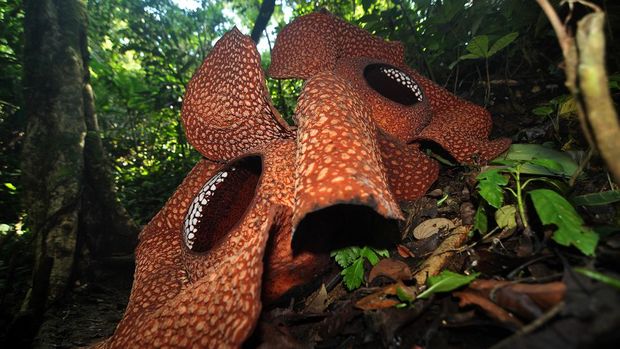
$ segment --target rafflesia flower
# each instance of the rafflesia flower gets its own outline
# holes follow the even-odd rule
[[[251,39],[234,28],[220,39],[188,85],[181,114],[188,140],[203,156],[163,208],[142,231],[136,254],[135,278],[127,310],[113,336],[98,346],[114,348],[176,347],[239,348],[254,330],[263,302],[273,302],[292,288],[318,277],[328,261],[325,251],[349,245],[386,246],[399,240],[398,221],[403,219],[398,203],[414,200],[423,195],[438,176],[439,165],[420,151],[420,142],[435,142],[460,162],[485,162],[509,147],[508,139],[488,140],[492,120],[486,110],[456,97],[405,65],[403,45],[384,41],[323,11],[296,19],[281,31],[274,48],[269,75],[278,78],[298,78],[306,80],[294,116],[296,126],[289,126],[272,105],[260,64],[260,57]]]

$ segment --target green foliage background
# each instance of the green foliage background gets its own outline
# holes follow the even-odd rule
[[[95,92],[97,112],[102,135],[119,191],[120,199],[137,222],[145,223],[155,214],[199,157],[186,141],[179,119],[180,109],[186,84],[219,37],[237,23],[248,34],[260,9],[260,1],[233,1],[223,2],[204,0],[189,1],[191,8],[181,8],[177,0],[89,0],[88,4],[91,81]],[[411,1],[327,0],[305,1],[278,0],[266,36],[271,46],[278,32],[293,17],[309,13],[323,7],[349,21],[385,38],[405,42],[409,64],[453,91],[481,101],[486,78],[484,60],[458,60],[469,52],[466,45],[477,37],[486,36],[491,44],[510,33],[518,33],[517,39],[504,49],[488,58],[491,78],[542,81],[562,85],[562,71],[558,68],[560,53],[547,20],[533,1],[513,0],[423,0]],[[21,85],[23,33],[23,0],[0,0],[0,222],[13,226],[20,221],[19,153],[25,125]],[[290,122],[302,83],[298,81],[277,81],[269,79],[268,84],[275,105]],[[617,56],[610,55],[611,71],[617,71]],[[262,51],[264,67],[269,65],[269,49]],[[608,10],[613,21],[619,12]],[[609,49],[614,52],[613,41]]]

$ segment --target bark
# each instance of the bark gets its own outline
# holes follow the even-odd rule
[[[572,35],[570,31],[560,19],[552,5],[546,0],[537,0],[550,22],[557,36],[565,61],[566,85],[577,102],[577,110],[582,130],[591,147],[597,148],[605,161],[616,182],[620,182],[620,125],[609,90],[605,64],[604,14],[598,6],[586,1],[579,2],[594,11],[579,21],[576,37]],[[574,183],[575,176],[570,183]]]
[[[275,5],[275,0],[263,0],[258,15],[251,33],[251,37],[254,42],[258,43],[261,37],[263,32],[266,28],[271,17],[274,11]]]
[[[35,239],[35,260],[32,287],[22,309],[39,315],[52,302],[62,296],[71,280],[76,260],[84,255],[81,250],[86,247],[94,255],[101,256],[122,250],[130,250],[135,242],[136,230],[118,204],[99,136],[88,72],[87,31],[87,16],[84,3],[79,0],[30,0],[25,3],[24,92],[26,114],[28,118],[22,161],[24,196],[29,226]],[[111,242],[115,240],[124,240],[120,248]]]
[[[620,183],[620,125],[610,92],[605,65],[605,39],[604,30],[605,16],[601,11],[587,15],[579,21],[576,40],[580,60],[578,66],[579,85],[587,113],[589,123],[593,131],[598,148],[614,177],[616,183]]]

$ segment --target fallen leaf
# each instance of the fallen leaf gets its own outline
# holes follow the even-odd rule
[[[536,284],[514,283],[508,281],[488,280],[476,280],[470,284],[470,288],[489,298],[500,306],[513,312],[522,317],[530,320],[536,318],[563,300],[566,292],[566,285],[562,282],[553,282],[541,284]]]
[[[413,234],[416,239],[424,239],[433,235],[437,233],[440,229],[444,229],[449,230],[455,227],[454,223],[450,220],[446,218],[434,218],[425,221],[420,224],[414,229]]]
[[[301,342],[292,335],[287,327],[282,325],[274,324],[265,321],[259,324],[259,330],[264,341],[257,348],[264,349],[280,348],[282,349],[305,348],[311,348],[313,345]]]
[[[476,209],[472,203],[470,202],[465,202],[463,203],[462,203],[459,209],[460,218],[461,218],[463,224],[469,225],[474,224],[474,218],[476,214]]]
[[[389,298],[389,296],[395,296],[397,293],[397,284],[391,284],[374,293],[362,298],[355,303],[355,307],[362,310],[373,310],[389,308],[393,307],[401,302],[397,299],[393,298]]]
[[[459,306],[464,307],[468,305],[475,305],[480,307],[490,317],[498,321],[508,325],[516,329],[523,327],[523,323],[508,312],[481,294],[477,291],[471,289],[467,289],[463,291],[453,293],[454,296],[460,299]]]
[[[421,266],[414,276],[418,285],[425,285],[428,277],[436,275],[443,270],[445,266],[455,253],[457,249],[461,247],[467,240],[471,226],[467,225],[462,225],[451,231],[451,232],[435,250],[432,254]]]
[[[387,258],[379,261],[372,269],[369,274],[369,282],[372,282],[376,277],[381,276],[385,276],[395,281],[406,280],[410,280],[412,277],[411,271],[408,265],[401,261],[389,258]]]
[[[324,283],[321,287],[310,296],[305,309],[306,312],[315,313],[323,313],[328,305],[328,294]]]
[[[397,251],[399,255],[403,258],[415,258],[415,254],[408,248],[405,246],[401,244],[398,244],[397,247]]]

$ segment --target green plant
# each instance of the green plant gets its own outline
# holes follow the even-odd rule
[[[398,298],[402,303],[396,305],[397,308],[402,308],[407,306],[417,299],[425,299],[436,293],[449,292],[461,287],[469,284],[479,276],[479,273],[473,273],[469,275],[460,274],[447,270],[443,270],[440,274],[429,277],[426,283],[428,288],[416,295],[414,289],[401,283],[396,285],[396,294]]]
[[[503,206],[505,193],[510,193],[516,202],[516,210],[524,228],[529,230],[529,219],[526,211],[525,198],[527,193],[530,197],[536,212],[542,223],[546,225],[553,224],[558,227],[551,238],[558,243],[565,246],[573,245],[586,255],[593,255],[598,241],[598,235],[584,225],[583,221],[567,199],[553,190],[543,189],[528,190],[531,183],[538,183],[561,191],[565,189],[566,185],[561,179],[569,178],[577,171],[577,166],[572,159],[563,153],[537,145],[514,144],[506,154],[491,163],[499,166],[489,168],[478,175],[478,189],[481,196],[491,207],[503,211],[496,215],[496,220],[499,226],[507,227],[511,225],[506,214],[512,211],[507,206]],[[481,204],[474,220],[474,228],[484,234],[488,228],[485,210]],[[510,177],[514,181],[510,187]]]
[[[475,59],[484,59],[485,63],[486,86],[485,95],[485,104],[488,104],[491,92],[491,86],[489,66],[489,58],[490,58],[516,40],[518,36],[518,32],[511,32],[499,38],[489,47],[489,37],[486,35],[481,35],[473,37],[466,47],[468,53],[459,57],[457,61],[452,64],[453,65],[462,60]]]
[[[369,261],[371,265],[377,264],[380,259],[379,257],[389,257],[389,252],[386,250],[380,250],[369,247],[362,247],[353,246],[333,251],[330,254],[343,269],[341,273],[345,284],[350,291],[360,287],[364,278],[364,265],[365,259]]]
[[[532,108],[532,113],[538,116],[547,117],[551,122],[557,139],[559,140],[560,127],[559,122],[560,118],[567,117],[576,116],[577,110],[577,106],[573,97],[569,95],[560,95],[541,105],[533,109]]]
[[[602,282],[618,289],[620,289],[620,279],[608,276],[604,274],[589,269],[583,268],[575,268],[574,270],[579,273],[595,280]]]
[[[450,270],[444,270],[438,275],[429,277],[427,283],[428,288],[419,294],[416,298],[424,299],[429,297],[433,294],[443,292],[448,292],[468,284],[470,283],[478,277],[479,273],[473,273],[469,275],[464,275],[449,271]]]

